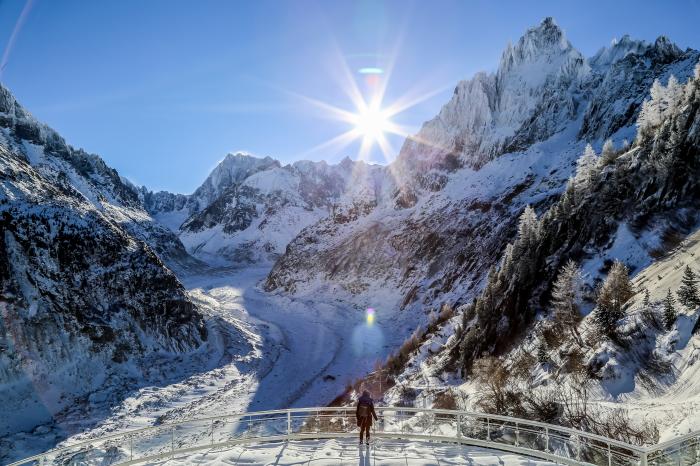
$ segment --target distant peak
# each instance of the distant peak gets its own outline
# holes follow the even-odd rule
[[[650,46],[646,41],[634,39],[625,33],[620,39],[614,38],[611,42],[609,47],[603,47],[591,58],[590,62],[592,66],[606,66],[625,58],[629,54],[641,55],[648,50]]]
[[[552,57],[571,52],[575,55],[579,55],[571,45],[567,39],[564,32],[556,23],[552,17],[546,17],[539,25],[529,28],[517,42],[515,45],[508,44],[502,56],[498,74],[502,75],[522,64],[533,63],[544,57]]]
[[[665,35],[661,35],[655,40],[654,47],[658,49],[663,49],[680,53],[680,48],[674,43]]]
[[[559,28],[554,18],[550,16],[543,19],[540,25],[540,27],[555,27]]]
[[[679,57],[683,54],[682,50],[666,36],[663,35],[658,37],[654,43],[653,50],[662,60],[667,61],[671,61]]]
[[[525,39],[539,39],[542,41],[537,45],[566,45],[566,39],[563,30],[560,28],[552,17],[546,17],[538,26],[530,28],[521,39],[521,43]]]
[[[231,159],[250,158],[260,158],[255,156],[254,155],[244,151],[237,151],[235,152],[230,152],[226,155],[225,159]]]

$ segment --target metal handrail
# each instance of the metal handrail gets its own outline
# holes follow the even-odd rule
[[[583,453],[607,456],[607,464],[635,464],[646,466],[649,458],[679,456],[685,454],[690,464],[700,464],[700,431],[649,447],[642,447],[574,429],[520,418],[467,411],[401,407],[377,407],[380,416],[391,424],[393,412],[397,418],[411,414],[409,419],[419,419],[418,415],[442,415],[455,420],[455,434],[436,434],[431,431],[405,432],[405,420],[398,431],[386,430],[386,425],[374,432],[377,437],[399,438],[457,443],[485,447],[570,464],[588,464],[581,457]],[[241,413],[182,420],[165,424],[140,428],[84,441],[47,451],[10,464],[14,466],[37,463],[44,464],[47,458],[71,453],[100,452],[95,444],[108,445],[110,441],[122,439],[130,445],[129,459],[113,464],[134,464],[169,455],[238,444],[283,440],[348,437],[357,434],[344,423],[341,430],[322,431],[319,424],[313,432],[293,431],[292,420],[301,420],[306,423],[331,418],[346,418],[354,416],[354,408],[344,407],[314,407]],[[151,433],[170,432],[170,448],[168,452],[133,459],[133,441],[141,435]],[[175,431],[180,426],[200,423],[211,427],[211,433],[206,430],[197,433],[211,436],[211,443],[184,448],[181,444],[175,449]],[[248,418],[247,435],[228,439],[223,442],[214,442],[214,433],[217,422],[233,421],[239,424],[244,422]],[[257,427],[262,427],[265,422],[282,421],[286,424],[282,432],[275,435],[251,435],[251,425],[254,421],[260,423]],[[464,420],[476,423],[473,427],[485,428],[485,438],[467,435],[462,431]],[[521,436],[526,434],[544,442],[544,449],[521,445]],[[502,432],[493,439],[498,429],[512,431],[510,438]],[[552,451],[551,446],[558,441],[560,448]],[[498,439],[513,439],[513,444],[503,442]],[[429,427],[445,426],[443,422]],[[316,413],[310,418],[309,413]]]

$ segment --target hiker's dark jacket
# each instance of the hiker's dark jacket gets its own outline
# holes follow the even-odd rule
[[[358,401],[356,412],[357,421],[358,425],[363,425],[372,426],[372,418],[377,421],[377,416],[374,407],[373,400],[369,397],[362,396]]]

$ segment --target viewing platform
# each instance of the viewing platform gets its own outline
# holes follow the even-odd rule
[[[700,465],[700,431],[658,445],[642,447],[559,426],[510,417],[454,410],[384,407],[375,408],[380,419],[373,425],[372,446],[359,445],[354,408],[324,408],[320,407],[243,413],[182,421],[128,431],[64,446],[14,463],[9,466],[30,465],[225,464],[270,464],[281,465],[302,464],[325,465],[353,464],[368,465],[554,464],[638,465]]]

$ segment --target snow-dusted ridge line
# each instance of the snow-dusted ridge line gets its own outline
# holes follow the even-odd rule
[[[691,461],[699,462],[700,430],[663,443],[646,447],[638,446],[573,429],[520,418],[457,410],[385,407],[376,407],[382,422],[375,424],[375,437],[450,442],[501,450],[570,465],[595,464],[589,461],[607,460],[609,465],[634,463],[646,466],[667,457],[688,454]],[[186,420],[138,429],[87,441],[53,450],[12,463],[7,466],[20,466],[38,461],[42,464],[50,464],[57,459],[62,461],[75,455],[83,457],[88,453],[95,461],[107,456],[118,464],[135,464],[183,453],[229,446],[277,441],[350,437],[356,435],[355,422],[349,422],[354,416],[354,407],[337,408],[313,407],[308,408],[260,411]],[[153,438],[165,431],[164,442],[141,451],[134,451],[133,444],[140,434],[154,434],[145,438]],[[224,428],[229,420],[233,426],[225,439],[214,440],[217,422],[223,422]],[[185,432],[195,444],[188,444],[182,432],[176,435],[176,428],[195,423],[203,426]],[[476,435],[465,435],[464,421],[470,421],[467,433],[480,432]],[[272,429],[265,429],[264,422],[273,422]],[[485,438],[478,438],[485,428]],[[496,439],[491,436],[492,432],[499,434]],[[296,430],[294,421],[301,421]],[[428,423],[417,422],[427,418]],[[251,426],[256,430],[251,436]]]

